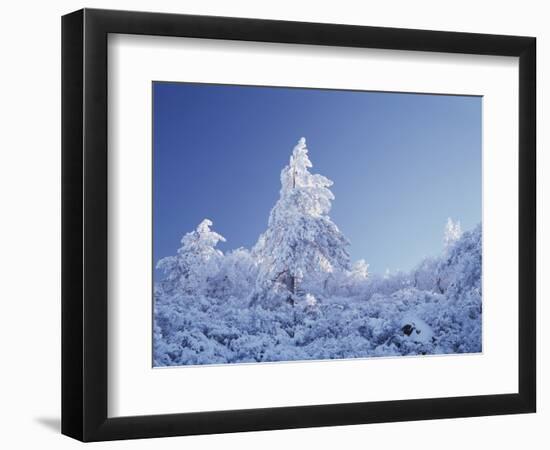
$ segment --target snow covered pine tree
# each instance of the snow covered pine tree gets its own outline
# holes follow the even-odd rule
[[[446,250],[450,249],[455,242],[461,237],[462,233],[461,225],[459,221],[454,222],[449,216],[445,227],[444,238],[444,247]]]
[[[294,148],[289,163],[281,172],[281,184],[280,197],[270,213],[268,228],[260,237],[252,252],[259,266],[259,272],[256,293],[276,297],[271,299],[276,301],[284,297],[292,304],[308,293],[315,294],[315,286],[323,286],[331,275],[350,269],[350,258],[347,249],[349,243],[328,215],[334,196],[329,188],[334,183],[322,175],[310,173],[308,169],[313,167],[308,155],[305,138],[302,137]]]
[[[178,250],[176,256],[165,257],[158,261],[157,268],[164,271],[165,277],[160,284],[161,292],[167,294],[197,294],[204,293],[208,288],[207,282],[209,277],[217,273],[223,253],[215,247],[219,241],[225,242],[225,238],[210,229],[213,223],[208,219],[204,219],[197,227],[195,231],[185,234],[181,240],[182,245]]]

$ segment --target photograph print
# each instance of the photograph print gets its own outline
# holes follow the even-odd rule
[[[280,362],[479,353],[482,347],[482,97],[457,95],[231,85],[156,81],[152,83],[153,161],[153,367]]]

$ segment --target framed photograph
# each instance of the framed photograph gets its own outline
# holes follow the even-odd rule
[[[536,38],[309,23],[84,9],[62,17],[62,240],[62,433],[83,441],[93,441],[536,412],[536,170]]]

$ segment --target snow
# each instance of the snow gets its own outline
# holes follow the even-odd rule
[[[423,344],[429,344],[433,337],[434,333],[430,326],[423,320],[417,316],[413,315],[406,315],[401,322],[401,328],[404,332],[405,335],[405,339],[409,339],[415,342]]]
[[[448,220],[444,234],[444,245],[439,256],[424,259],[410,272],[370,274],[365,259],[351,264],[348,251],[350,244],[330,218],[329,214],[334,197],[330,189],[333,181],[312,172],[306,142],[302,137],[294,148],[288,165],[282,170],[280,198],[272,209],[266,230],[251,250],[240,248],[225,254],[215,247],[226,239],[211,229],[213,222],[205,218],[193,232],[185,234],[175,255],[161,259],[157,265],[166,275],[154,288],[154,365],[160,366],[354,358],[367,357],[481,352],[481,225],[463,234],[459,223]]]

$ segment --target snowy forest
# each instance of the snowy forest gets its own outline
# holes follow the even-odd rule
[[[442,226],[440,254],[420,260],[413,270],[371,274],[366,260],[350,261],[349,249],[353,242],[349,242],[329,216],[334,196],[331,191],[332,181],[322,175],[312,173],[306,142],[302,137],[294,148],[288,165],[282,169],[280,196],[271,211],[266,229],[251,249],[240,248],[224,253],[216,247],[226,239],[213,229],[213,222],[206,218],[181,238],[181,246],[174,255],[161,258],[157,264],[164,277],[154,285],[153,366],[167,366],[359,358],[389,356],[468,353],[481,352],[482,310],[481,270],[482,266],[482,238],[481,225],[463,233],[459,223],[450,219]]]

